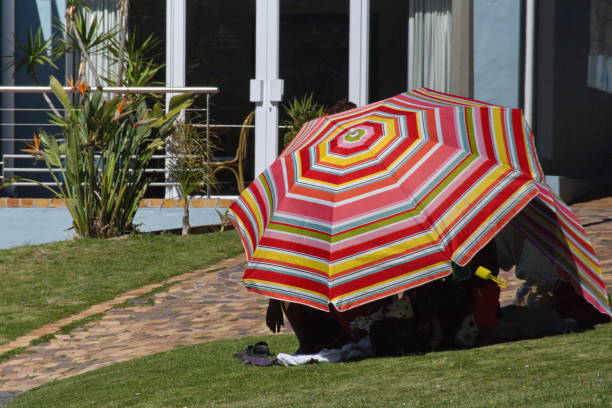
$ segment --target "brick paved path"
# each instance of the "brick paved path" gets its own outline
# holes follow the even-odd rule
[[[155,302],[152,306],[142,305],[126,308],[112,308],[112,304],[117,304],[146,293],[159,285],[150,285],[80,314],[78,318],[97,313],[107,311],[103,318],[74,331],[69,335],[58,335],[49,342],[29,347],[33,354],[21,354],[0,365],[0,391],[24,391],[56,379],[82,373],[115,363],[171,349],[176,346],[222,339],[269,333],[263,321],[267,299],[247,292],[240,281],[245,264],[242,256],[221,263],[210,268],[174,277],[164,283],[175,283],[166,291],[142,299]],[[28,344],[31,339],[41,336],[45,330],[37,330],[37,332],[2,347],[3,351]],[[68,322],[64,321],[47,327],[47,333],[52,333]]]
[[[242,286],[240,278],[244,265],[244,257],[239,257],[225,261],[208,269],[193,272],[169,279],[166,283],[175,283],[168,290],[150,296],[154,306],[137,305],[129,308],[111,308],[116,304],[146,293],[162,284],[151,285],[128,293],[110,302],[95,306],[79,315],[42,328],[7,345],[0,347],[0,353],[13,348],[28,345],[29,341],[44,334],[54,332],[67,323],[95,313],[106,312],[103,318],[74,331],[69,335],[60,335],[47,343],[28,348],[34,353],[18,355],[0,365],[0,405],[3,398],[10,399],[14,392],[24,391],[52,380],[74,375],[126,360],[171,349],[177,345],[191,344],[227,338],[237,338],[249,335],[269,334],[263,320],[267,301],[264,297],[247,293]],[[612,287],[612,197],[572,206],[586,227],[601,261],[608,287]],[[511,281],[511,286],[502,292],[502,302],[509,303],[519,282]]]

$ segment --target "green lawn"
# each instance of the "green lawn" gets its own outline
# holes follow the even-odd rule
[[[95,304],[111,299],[124,292],[151,283],[161,281],[169,277],[194,270],[240,254],[244,250],[235,231],[186,236],[141,234],[113,240],[82,239],[35,246],[28,246],[0,251],[0,345],[5,343],[45,324],[79,312]]]
[[[29,407],[219,407],[513,407],[610,407],[612,392],[612,352],[611,347],[612,325],[608,324],[583,333],[523,341],[467,350],[439,352],[421,356],[369,359],[358,362],[285,368],[277,367],[262,368],[244,365],[230,355],[260,338],[214,342],[185,347],[108,367],[46,385],[23,394],[11,403],[8,408]],[[293,336],[278,335],[267,337],[273,351],[292,351],[296,346]]]

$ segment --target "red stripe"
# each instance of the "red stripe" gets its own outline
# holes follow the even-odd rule
[[[377,284],[381,282],[394,279],[405,274],[410,271],[415,271],[440,262],[449,260],[442,252],[436,252],[413,260],[404,264],[388,268],[378,272],[333,287],[330,291],[330,298],[335,298],[360,289]]]
[[[513,219],[524,207],[528,205],[531,200],[538,194],[534,191],[524,197],[497,223],[493,225],[483,238],[478,241],[471,250],[465,253],[465,255],[457,259],[456,262],[461,265],[465,265],[487,244],[493,239],[495,235]]]
[[[241,206],[240,206],[235,202],[230,206],[230,210],[237,216],[235,217],[239,219],[243,222],[243,226],[246,231],[249,235],[249,238],[253,245],[253,246],[257,245],[257,237],[255,233],[254,229],[250,222],[248,217]],[[238,231],[242,231],[241,229],[237,229]],[[238,200],[244,201],[239,198]]]
[[[492,114],[491,109],[487,108],[480,108],[480,123],[482,130],[481,140],[485,146],[485,153],[487,157],[493,160],[497,160],[493,143],[494,138],[491,130],[490,123],[490,115]]]
[[[431,282],[435,280],[443,278],[449,275],[452,271],[451,267],[449,269],[441,272],[437,274],[429,276],[425,278],[403,285],[397,287],[393,289],[352,302],[343,305],[337,308],[341,311],[352,309],[357,307],[374,301],[380,299],[423,285]]]
[[[516,153],[518,158],[520,169],[524,174],[531,176],[531,169],[529,163],[528,157],[529,153],[525,144],[525,138],[524,129],[522,125],[522,112],[518,109],[512,109],[512,124],[514,140],[516,147]]]
[[[330,277],[327,273],[318,271],[318,270],[290,262],[268,259],[255,256],[252,260],[252,262],[257,262],[289,268],[312,273],[326,278]],[[283,280],[273,279],[274,275],[283,277],[286,275],[275,272],[265,271],[255,268],[247,267],[242,278],[257,276],[255,279],[259,279],[259,273],[265,273],[267,277],[265,280],[276,282],[284,282]],[[286,259],[290,259],[289,254]],[[310,282],[309,280],[303,280]]]
[[[258,288],[248,287],[246,289],[251,292],[260,294],[268,297],[274,299],[291,302],[303,304],[323,311],[329,312],[329,307],[326,305],[322,305],[319,303],[313,302],[307,299],[296,297],[289,296],[284,294],[275,292],[267,291]]]

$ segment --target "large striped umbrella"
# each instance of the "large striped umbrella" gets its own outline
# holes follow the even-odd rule
[[[248,264],[243,279],[247,289],[277,299],[300,303],[328,311],[331,303],[337,310],[346,310],[451,274],[451,260],[463,266],[512,219],[521,232],[556,263],[561,277],[572,281],[577,291],[600,311],[610,314],[610,306],[598,261],[581,225],[569,209],[545,184],[534,146],[533,137],[520,111],[424,89],[419,89],[359,108],[311,121],[304,126],[285,150],[240,196],[230,207],[230,216],[240,235],[247,254]]]

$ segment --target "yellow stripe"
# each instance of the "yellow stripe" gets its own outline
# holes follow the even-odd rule
[[[489,226],[493,224],[493,218],[495,218],[499,215],[500,211],[495,211],[489,215],[486,219],[464,242],[464,244],[457,248],[453,254],[453,258],[455,258],[456,254],[464,251],[466,246],[473,243],[477,236],[481,235],[485,229],[489,229]],[[507,203],[514,201],[515,197],[516,197],[524,193],[526,186],[517,191],[513,194],[502,204],[497,208],[506,208]],[[482,183],[477,186],[478,188],[478,193],[482,193],[491,183]],[[468,202],[475,202],[475,198],[476,194],[470,193],[470,197],[464,201]],[[502,170],[496,169],[496,173]]]
[[[467,105],[485,107],[489,107],[489,105],[480,104],[473,101],[469,101],[457,98],[450,97],[446,95],[442,95],[435,93],[429,92],[423,89],[418,90],[423,94],[427,95],[434,100],[441,100],[456,103]],[[419,98],[424,96],[415,93],[415,97]]]
[[[263,235],[264,229],[261,213],[256,201],[252,195],[251,190],[247,188],[242,195],[242,197],[245,202],[251,210],[251,212],[257,223],[258,228],[257,232],[258,240]]]
[[[493,125],[495,141],[495,148],[497,152],[497,157],[502,163],[510,165],[510,159],[507,152],[507,146],[506,141],[504,137],[505,132],[502,123],[502,115],[503,109],[496,107],[490,109],[491,115],[493,121]]]
[[[395,256],[412,248],[430,243],[436,241],[434,234],[425,234],[425,235],[405,240],[393,245],[379,248],[349,259],[332,264],[307,257],[296,253],[292,253],[281,250],[270,249],[266,248],[257,248],[252,257],[264,259],[274,262],[283,263],[287,263],[315,270],[328,275],[330,278],[352,269],[357,268],[372,261]]]
[[[394,256],[415,247],[430,243],[436,241],[434,234],[429,233],[425,235],[402,241],[394,245],[385,246],[356,257],[331,265],[329,275],[332,277],[351,269],[359,267],[372,261]]]
[[[320,261],[293,253],[281,250],[275,250],[264,248],[258,248],[253,255],[254,258],[260,258],[281,263],[287,263],[312,269],[327,274],[329,269],[329,263],[322,261]]]
[[[578,278],[581,282],[589,287],[600,299],[604,300],[604,304],[608,302],[607,293],[603,292],[601,287],[595,285],[593,281],[589,279],[587,274],[582,272],[576,267],[576,274]],[[589,259],[581,255],[582,251],[577,248],[571,241],[567,240],[566,242],[574,252],[579,255],[580,259],[587,264],[599,275],[603,277],[600,267],[589,260]]]
[[[234,218],[239,225],[245,232],[244,234],[241,233],[240,235],[250,242],[251,248],[252,249],[256,248],[256,243],[252,242],[251,237],[250,239],[250,234],[246,233],[247,229],[245,224],[242,219],[242,218],[238,217],[236,213],[234,211],[230,210],[234,216]],[[244,249],[248,251],[248,247]]]
[[[445,230],[447,227],[456,223],[458,219],[462,218],[466,209],[479,201],[482,194],[496,182],[507,170],[499,167],[496,167],[486,176],[484,180],[480,180],[467,194],[466,196],[461,198],[461,199],[438,223],[440,230]],[[488,228],[490,221],[499,212],[494,212],[488,217],[486,222],[473,232],[465,243],[455,251],[454,255],[462,251],[465,246],[470,243],[474,236],[477,236],[483,229]],[[519,193],[518,191],[509,198],[511,199]]]
[[[389,142],[397,136],[395,123],[395,119],[376,116],[373,116],[368,118],[356,120],[347,123],[330,133],[330,135],[318,145],[318,151],[321,158],[320,161],[340,166],[348,166],[356,162],[359,162],[374,156],[387,146]],[[327,150],[328,144],[331,140],[352,127],[355,124],[360,124],[364,120],[370,120],[379,123],[383,123],[388,133],[373,146],[370,150],[348,157],[331,156]]]
[[[526,127],[528,128],[526,121],[523,115],[521,113],[521,137],[523,137],[526,153],[528,159],[530,170],[531,175],[534,179],[538,179],[540,174],[538,170],[538,165],[535,161],[536,158],[534,154],[536,150],[530,149],[532,146],[531,135],[525,132]]]
[[[370,289],[377,288],[375,287],[383,286],[388,283],[392,281],[400,280],[405,277],[409,275],[417,274],[427,269],[435,268],[443,264],[449,263],[445,261],[441,261],[441,262],[434,264],[428,266],[417,270],[413,270],[399,276],[383,281],[377,282],[373,284],[366,287],[355,290],[350,292],[344,293],[341,295],[330,300],[335,303],[340,300],[350,297],[355,294],[366,292]]]
[[[385,169],[378,172],[372,173],[360,178],[351,180],[344,183],[337,184],[323,181],[323,180],[300,176],[300,180],[309,181],[314,183],[331,187],[341,187],[358,184],[365,180],[373,179],[379,176],[387,173],[389,168],[393,168],[407,156],[411,151],[410,146],[400,155]],[[421,115],[416,115],[418,136],[417,140],[423,138],[422,131],[422,119]],[[300,168],[302,168],[301,159],[296,155]]]

